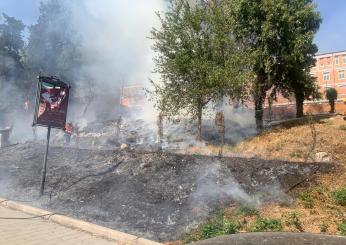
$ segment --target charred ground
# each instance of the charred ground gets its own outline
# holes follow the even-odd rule
[[[323,172],[329,171],[333,168],[333,164],[306,164],[250,158],[222,158],[202,156],[181,155],[165,153],[131,151],[87,150],[59,147],[52,147],[49,154],[47,179],[45,195],[42,199],[37,199],[40,185],[40,174],[44,150],[44,146],[32,143],[25,143],[11,146],[0,150],[0,195],[14,200],[25,201],[31,201],[33,205],[76,217],[123,231],[153,239],[163,241],[178,239],[181,235],[201,222],[220,206],[245,202],[257,204],[274,199],[283,202],[290,202],[289,198],[284,192],[318,171]]]

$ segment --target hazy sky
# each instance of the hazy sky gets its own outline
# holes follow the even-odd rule
[[[346,50],[346,30],[345,26],[346,22],[346,0],[315,0],[319,7],[318,8],[321,13],[323,20],[321,27],[316,37],[316,42],[319,48],[319,53]],[[27,25],[34,24],[38,16],[40,0],[0,0],[0,11],[22,20]],[[116,1],[127,1],[125,0],[113,0]],[[145,0],[137,0],[141,2]]]

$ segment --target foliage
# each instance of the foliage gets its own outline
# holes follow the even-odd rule
[[[191,6],[187,0],[171,1],[170,7],[163,17],[159,15],[161,23],[161,29],[152,29],[151,36],[155,43],[153,48],[156,53],[155,62],[155,72],[160,74],[161,78],[159,81],[152,81],[153,88],[149,93],[150,97],[154,102],[156,108],[169,118],[182,114],[187,114],[197,119],[200,127],[202,110],[212,101],[217,102],[226,95],[233,99],[240,100],[244,98],[247,92],[246,85],[248,75],[247,68],[248,61],[242,51],[237,47],[230,31],[231,27],[225,4],[212,2],[202,5]]]
[[[337,90],[334,88],[328,88],[327,90],[326,88],[325,95],[326,93],[326,98],[328,101],[330,105],[331,109],[330,108],[330,113],[334,113],[335,111],[335,100],[337,100],[338,94],[337,95]]]
[[[259,214],[259,212],[255,207],[249,206],[241,206],[237,209],[236,213],[237,215],[248,216],[254,216]]]
[[[40,73],[47,75],[54,75],[66,81],[73,82],[76,78],[75,68],[80,67],[80,63],[79,38],[76,34],[76,30],[72,27],[71,14],[72,16],[71,10],[67,9],[59,0],[50,0],[48,1],[41,2],[39,17],[37,23],[29,28],[30,32],[27,49],[26,65],[31,71],[33,77]]]
[[[244,0],[229,1],[231,7],[231,14],[233,21],[234,32],[237,39],[244,47],[250,51],[252,59],[254,60],[253,71],[257,76],[253,81],[252,91],[254,96],[256,113],[255,115],[258,128],[261,128],[263,123],[263,104],[265,100],[266,93],[270,91],[270,96],[275,98],[278,91],[287,96],[292,92],[303,91],[303,96],[307,97],[316,92],[317,88],[309,74],[309,69],[314,63],[313,56],[317,51],[316,46],[312,44],[314,35],[319,27],[321,18],[311,0],[295,0],[291,1],[281,0],[264,0],[260,1]]]
[[[338,230],[340,233],[340,235],[346,236],[346,221],[344,221],[338,225]]]
[[[283,63],[290,64],[283,70],[284,78],[284,83],[278,86],[281,93],[285,95],[292,93],[295,95],[297,108],[297,117],[303,116],[303,103],[305,99],[311,100],[322,98],[315,78],[310,75],[310,69],[314,66],[315,62],[314,57],[318,50],[317,46],[313,43],[314,39],[314,36],[318,30],[321,22],[321,15],[316,11],[316,7],[311,0],[296,0],[285,6],[288,8],[285,10],[291,14],[285,17],[283,37],[285,44],[283,47],[281,59]]]
[[[329,227],[329,225],[323,222],[323,224],[322,222],[319,226],[321,234],[322,233],[328,232],[327,231]]]
[[[341,130],[346,131],[346,125],[340,125],[339,128]]]
[[[302,224],[300,220],[300,214],[296,211],[292,211],[288,213],[285,218],[286,218],[286,222],[285,220],[286,225],[295,227],[298,230],[302,232],[303,230]]]
[[[330,102],[335,101],[337,98],[337,90],[334,88],[328,88],[328,90],[327,88],[325,92],[326,94],[326,99]]]
[[[290,153],[290,157],[295,157],[300,158],[304,157],[304,152],[301,150],[296,150]]]
[[[332,197],[337,204],[342,206],[346,206],[346,187],[342,187],[344,188],[341,188],[333,192],[332,193]]]
[[[18,77],[18,73],[23,73],[23,67],[21,59],[24,47],[24,43],[22,33],[24,30],[25,26],[22,21],[16,19],[5,14],[3,14],[4,22],[0,26],[0,54],[1,58],[0,67],[0,75],[1,79],[8,80]]]
[[[9,110],[13,111],[15,106],[20,106],[23,99],[21,93],[17,93],[20,87],[20,91],[27,89],[25,82],[23,82],[25,77],[25,72],[22,61],[24,48],[23,33],[25,26],[22,21],[16,19],[5,14],[3,14],[3,21],[0,25],[0,124],[2,124],[3,117]],[[9,98],[8,94],[14,95]]]
[[[300,195],[300,199],[302,203],[305,208],[309,208],[309,209],[313,208],[313,199],[310,192],[302,192]]]
[[[282,226],[281,221],[277,219],[265,218],[259,217],[259,219],[258,217],[253,225],[252,224],[251,231],[254,232],[273,231],[282,231]]]
[[[198,227],[195,231],[188,235],[184,238],[184,243],[189,243],[193,241],[195,241],[207,239],[218,236],[232,234],[236,233],[238,229],[238,225],[236,224],[231,220],[225,220],[222,214],[223,213],[219,213],[215,219],[209,219],[203,224]]]

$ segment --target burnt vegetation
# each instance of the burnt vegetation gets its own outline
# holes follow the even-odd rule
[[[343,168],[332,161],[342,162],[345,146],[339,142],[329,144],[336,135],[345,133],[345,125],[337,125],[308,116],[301,120],[266,126],[263,119],[265,100],[271,105],[280,94],[287,98],[293,95],[296,102],[296,117],[304,117],[303,101],[321,98],[315,80],[310,74],[317,48],[313,41],[322,19],[312,0],[277,0],[255,1],[251,0],[189,1],[161,1],[166,10],[151,18],[146,12],[142,17],[149,19],[150,25],[144,36],[141,23],[132,23],[134,18],[115,20],[97,8],[91,11],[86,3],[77,6],[69,1],[49,0],[41,2],[37,22],[27,28],[21,20],[3,14],[0,20],[0,132],[4,128],[13,134],[12,142],[19,142],[0,149],[0,196],[37,206],[147,238],[164,242],[178,240],[185,243],[240,232],[285,231],[311,231],[304,217],[316,214],[322,205],[334,222],[319,219],[318,228],[321,232],[345,235],[346,182],[333,189],[314,186],[322,175],[330,176]],[[40,74],[58,77],[72,86],[68,120],[73,122],[72,140],[68,145],[61,130],[53,130],[48,160],[47,187],[42,197],[38,197],[39,179],[44,152],[42,132],[30,128],[35,101],[36,77]],[[131,6],[125,9],[134,16],[143,14],[140,4],[129,1]],[[336,91],[326,90],[331,107],[330,112],[335,112]],[[329,134],[325,128],[328,123],[338,133]],[[24,29],[28,28],[28,36],[24,37]]]

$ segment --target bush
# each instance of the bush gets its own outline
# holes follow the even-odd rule
[[[297,229],[302,232],[303,230],[303,229],[300,219],[300,214],[298,212],[294,211],[290,212],[289,212],[286,217],[286,225],[295,227]]]
[[[320,232],[323,233],[327,232],[327,230],[329,227],[327,224],[323,223],[319,225],[320,228]]]
[[[341,130],[346,131],[346,125],[340,125],[339,128]]]
[[[255,207],[251,206],[241,206],[237,209],[236,213],[237,215],[248,216],[254,216],[259,214],[259,212]]]
[[[317,186],[312,189],[320,195],[322,195],[328,191],[328,189],[326,187],[322,186]]]
[[[215,219],[208,219],[205,223],[200,225],[196,230],[185,236],[183,240],[184,243],[189,243],[194,241],[203,240],[223,235],[233,234],[237,232],[238,228],[237,224],[230,220],[224,220],[223,216],[220,212]]]
[[[290,157],[291,157],[294,158],[292,157],[303,158],[304,156],[304,152],[300,150],[296,150],[290,153]]]
[[[303,192],[300,194],[300,198],[302,203],[305,208],[311,208],[309,209],[313,208],[313,200],[311,194],[308,192]]]
[[[342,206],[346,206],[346,187],[344,187],[340,189],[333,192],[332,191],[332,196],[334,200],[337,204]]]
[[[282,231],[282,226],[281,221],[277,219],[273,219],[269,218],[268,219],[264,218],[257,218],[257,219],[253,225],[252,224],[251,231],[253,232],[272,231]]]
[[[202,240],[218,236],[237,233],[236,232],[238,228],[236,224],[232,221],[231,220],[223,221],[218,220],[214,221],[213,220],[209,220],[208,222],[200,226],[201,240]]]
[[[338,225],[338,230],[340,234],[341,235],[345,236],[346,234],[346,221],[343,221],[342,223]]]
[[[328,101],[330,105],[331,109],[330,108],[330,113],[334,113],[335,111],[335,100],[337,99],[338,93],[337,95],[337,90],[334,88],[329,88],[325,91],[326,95],[326,98]]]

